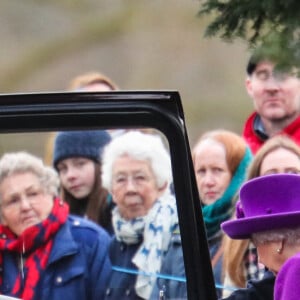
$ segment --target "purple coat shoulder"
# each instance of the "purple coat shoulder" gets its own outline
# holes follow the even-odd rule
[[[274,300],[285,300],[287,299],[292,300],[298,300],[300,297],[300,284],[299,286],[300,278],[300,252],[287,260],[282,267],[276,277],[274,293]]]

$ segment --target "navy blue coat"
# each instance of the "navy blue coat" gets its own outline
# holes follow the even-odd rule
[[[133,257],[137,251],[142,242],[135,244],[129,245],[119,241],[114,237],[112,241],[110,246],[109,253],[110,259],[113,266],[118,268],[120,270],[113,270],[109,281],[107,287],[105,294],[106,294],[104,299],[117,300],[129,300],[142,299],[136,294],[135,290],[135,286],[137,275],[124,272],[121,270],[137,271],[136,267],[131,261]]]
[[[165,299],[187,299],[187,290],[186,283],[181,279],[185,279],[185,271],[183,255],[182,248],[181,238],[179,230],[174,230],[170,247],[164,258],[164,259],[161,271],[161,275],[169,277],[169,279],[162,278],[158,278],[156,286],[155,286],[151,296],[151,300],[155,300],[159,299],[159,291],[163,290]],[[216,254],[218,250],[221,245],[221,239],[218,235],[216,238],[211,240],[209,244],[209,250],[211,259]],[[214,277],[216,283],[220,285],[221,280],[222,266],[222,256],[217,261],[217,262],[213,269],[213,273]],[[217,296],[220,297],[222,289],[217,288]]]
[[[181,239],[180,233],[179,232],[173,233],[170,247],[164,259],[160,275],[167,276],[171,279],[162,278],[158,278],[156,284],[154,288],[151,296],[151,300],[155,300],[159,299],[159,293],[162,289],[164,296],[164,300],[171,299],[187,299],[187,292],[186,283],[180,279],[185,279],[185,270],[183,258]]]
[[[102,299],[111,270],[111,266],[108,255],[108,251],[110,238],[104,229],[89,221],[79,217],[69,216],[67,222],[63,225],[54,238],[53,245],[46,269],[41,277],[34,300],[60,300],[64,299],[81,300],[94,300]],[[11,253],[4,253],[3,278],[3,284],[0,292],[9,296],[16,277],[19,272],[14,255]]]

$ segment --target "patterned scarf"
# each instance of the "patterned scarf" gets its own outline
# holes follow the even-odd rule
[[[207,233],[208,239],[214,236],[220,229],[220,224],[225,221],[231,218],[234,207],[234,203],[233,199],[245,179],[246,175],[247,168],[250,163],[252,159],[252,154],[249,148],[247,147],[243,158],[237,168],[234,174],[228,187],[222,196],[222,197],[212,204],[204,206],[202,210],[203,215]]]
[[[137,252],[135,254],[132,261],[137,267],[139,269],[140,273],[137,277],[135,288],[137,295],[144,299],[149,299],[156,280],[155,276],[146,275],[141,273],[148,273],[154,274],[160,272],[163,256],[169,246],[171,240],[172,232],[178,223],[178,219],[175,199],[169,195],[165,195],[156,201],[146,216],[137,218],[132,220],[124,220],[120,215],[117,207],[114,208],[113,213],[113,224],[117,240],[129,244],[135,244],[142,240],[143,241]]]
[[[48,217],[40,223],[27,228],[20,236],[16,236],[7,226],[0,225],[0,270],[2,270],[0,274],[0,292],[2,289],[3,277],[3,257],[3,252],[12,252],[21,257],[22,255],[27,257],[23,269],[16,279],[15,283],[12,290],[11,295],[26,300],[34,299],[36,292],[35,290],[38,284],[41,275],[46,267],[53,243],[53,237],[64,223],[66,222],[69,210],[68,205],[57,198],[54,201],[54,205],[52,211]]]

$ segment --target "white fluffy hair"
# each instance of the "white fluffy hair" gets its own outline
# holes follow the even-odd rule
[[[252,234],[252,240],[255,245],[265,244],[271,242],[277,242],[283,240],[285,240],[287,244],[294,245],[298,244],[299,246],[300,244],[300,225],[299,227],[289,228],[275,229],[256,233]]]
[[[0,184],[8,177],[16,174],[31,173],[35,175],[39,179],[41,186],[45,192],[50,194],[54,196],[58,196],[59,183],[59,179],[57,174],[53,168],[44,165],[43,161],[39,158],[33,155],[26,152],[21,151],[19,152],[14,152],[5,154],[1,157],[0,164]]]
[[[113,165],[116,159],[122,156],[128,155],[130,157],[134,159],[149,162],[155,177],[158,188],[163,187],[167,182],[167,191],[172,179],[172,173],[170,156],[161,139],[158,135],[147,134],[137,131],[130,131],[128,132],[116,137],[104,148],[104,152],[102,158],[102,185],[111,192],[112,185],[112,171]]]

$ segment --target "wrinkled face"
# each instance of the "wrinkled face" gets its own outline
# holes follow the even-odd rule
[[[225,148],[221,144],[216,142],[212,140],[207,139],[200,143],[197,147],[195,153],[195,157],[194,166],[196,174],[196,178],[199,194],[201,200],[204,204],[208,205],[213,203],[221,197],[227,188],[230,182],[232,176],[226,161],[226,155]]]
[[[37,176],[30,172],[14,174],[5,178],[0,185],[1,209],[1,220],[2,224],[8,226],[16,235],[20,235],[24,230],[31,226],[40,223],[49,216],[53,206],[53,196],[45,192],[42,188]]]
[[[277,274],[281,267],[284,262],[283,255],[279,255],[276,250],[279,249],[278,242],[267,242],[263,244],[258,244],[256,245],[258,256],[259,262],[263,264],[265,266],[271,271],[275,274]]]
[[[114,201],[118,207],[122,217],[129,220],[146,215],[165,188],[158,188],[155,177],[150,164],[148,161],[137,160],[127,156],[121,156],[114,161],[112,172],[112,195]]]
[[[70,158],[60,161],[57,165],[57,167],[62,186],[76,199],[81,199],[85,198],[89,196],[94,186],[95,180],[95,163],[90,159],[82,157],[73,157],[75,158]]]
[[[261,165],[260,172],[260,176],[263,175],[281,173],[286,173],[299,174],[300,172],[300,159],[298,155],[297,155],[293,152],[284,148],[279,148],[267,154],[264,158]]]
[[[274,64],[267,61],[263,61],[257,65],[255,70],[250,77],[247,78],[246,82],[246,86],[248,93],[253,100],[255,109],[262,118],[262,120],[275,121],[292,118],[299,113],[300,103],[300,80],[295,76],[288,74],[280,73],[274,74]]]

